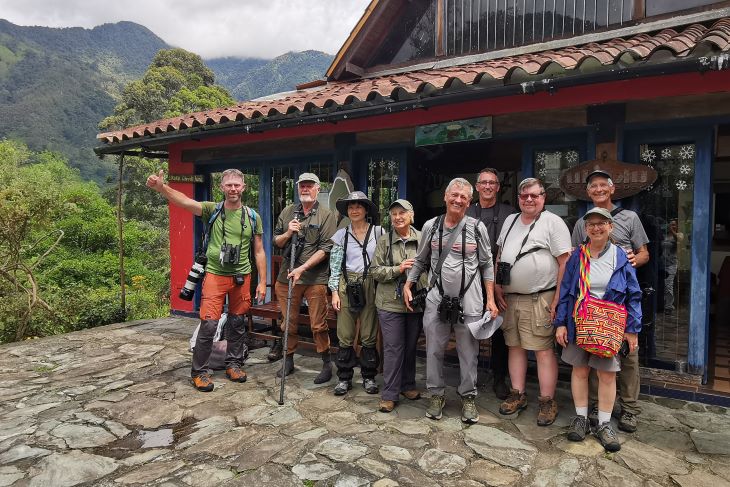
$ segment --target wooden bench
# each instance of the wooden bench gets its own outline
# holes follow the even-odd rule
[[[274,288],[283,260],[282,256],[276,255],[272,257],[271,282],[266,285],[270,290],[271,300],[265,304],[252,305],[247,314],[249,333],[252,338],[263,340],[274,340],[280,338],[282,334],[279,328],[279,323],[283,321],[286,310],[282,308],[282,304],[285,309],[286,303],[280,303],[277,298]],[[328,297],[328,311],[326,319],[329,330],[335,330],[337,325],[337,315],[331,305],[331,297]],[[309,315],[305,313],[300,312],[297,323],[299,325],[304,325],[308,330],[310,322]],[[315,348],[313,341],[301,340],[307,336],[300,335],[300,344],[309,348]],[[262,320],[271,322],[263,327],[256,328],[256,322]]]

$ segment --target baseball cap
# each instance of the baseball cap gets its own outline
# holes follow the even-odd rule
[[[588,174],[585,181],[587,183],[589,183],[592,178],[592,177],[597,176],[603,177],[609,179],[611,179],[611,175],[607,171],[599,169],[597,169]]]
[[[411,203],[408,201],[404,199],[397,199],[391,203],[388,209],[389,210],[394,209],[392,208],[396,206],[400,206],[403,208],[408,211],[413,211],[413,207]]]
[[[606,208],[595,207],[586,212],[584,216],[584,220],[587,220],[588,217],[593,214],[599,215],[613,223],[613,218],[611,214]]]
[[[305,181],[313,182],[320,185],[320,181],[317,175],[313,173],[302,173],[299,177],[296,183],[297,185],[301,183],[302,182],[307,182]]]

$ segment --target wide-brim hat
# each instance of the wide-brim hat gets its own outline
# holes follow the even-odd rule
[[[367,197],[362,191],[353,191],[346,196],[337,200],[336,207],[339,213],[344,217],[348,217],[347,208],[350,203],[358,203],[365,207],[369,217],[377,217],[377,209],[375,204],[370,200]]]
[[[481,319],[471,323],[466,324],[476,340],[482,340],[490,338],[501,326],[503,322],[503,317],[500,315],[493,319],[489,310],[486,310]]]

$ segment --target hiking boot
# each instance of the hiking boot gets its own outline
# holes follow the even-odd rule
[[[381,400],[379,403],[379,409],[377,409],[381,412],[388,413],[392,412],[396,405],[395,401],[389,400]]]
[[[284,361],[284,371],[287,376],[293,373],[294,372],[294,368],[293,355],[286,355],[286,357]],[[281,378],[282,376],[282,371],[280,367],[278,371],[277,369],[276,377]]]
[[[570,425],[570,429],[568,433],[567,438],[571,441],[583,441],[588,433],[590,433],[590,426],[588,418],[581,416],[575,416],[571,421]]]
[[[475,403],[476,396],[472,395],[462,397],[462,413],[461,418],[462,422],[469,424],[473,424],[479,422],[479,415],[478,410]]]
[[[318,375],[314,378],[313,383],[316,384],[320,384],[325,383],[330,381],[332,377],[332,370],[331,359],[329,351],[322,353],[322,357],[323,363],[322,368]]]
[[[598,428],[598,408],[599,407],[595,406],[590,410],[588,417],[590,426],[594,430]]]
[[[410,390],[402,392],[401,394],[405,397],[410,400],[417,400],[421,398],[421,395],[419,391],[414,389],[415,390]]]
[[[378,385],[376,383],[374,379],[370,378],[364,378],[363,381],[363,387],[366,393],[371,394],[377,394],[379,391]]]
[[[204,392],[209,392],[214,389],[214,385],[211,379],[209,374],[203,373],[199,375],[192,378],[193,383],[195,388],[199,391]]]
[[[521,393],[515,389],[510,389],[508,396],[505,401],[501,404],[499,409],[499,413],[503,415],[511,415],[516,413],[526,408],[527,404],[526,393]]]
[[[637,428],[637,416],[625,410],[621,412],[618,424],[618,428],[622,431],[630,433],[636,432]]]
[[[341,396],[346,394],[348,390],[352,389],[352,382],[350,381],[344,381],[340,380],[334,389],[334,394],[338,396]]]
[[[547,426],[553,424],[558,413],[557,403],[553,398],[545,396],[541,396],[538,398],[539,402],[539,409],[537,419],[538,426]]]
[[[281,339],[275,339],[273,343],[267,356],[267,359],[271,362],[280,360],[283,356],[283,344]]]
[[[234,382],[238,382],[242,383],[247,381],[247,374],[243,371],[237,366],[233,366],[226,369],[225,373],[229,380]]]
[[[616,452],[620,450],[621,446],[618,440],[618,438],[610,423],[601,424],[595,434],[598,439],[603,446],[606,451],[611,452]]]
[[[494,377],[493,390],[497,398],[504,401],[508,398],[510,390],[507,385],[505,377]]]
[[[441,419],[442,415],[442,410],[444,406],[445,402],[445,396],[441,395],[432,395],[431,397],[429,406],[426,411],[426,417],[437,420]]]

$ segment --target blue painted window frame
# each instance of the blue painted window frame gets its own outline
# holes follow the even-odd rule
[[[711,124],[701,126],[695,125],[683,127],[672,126],[663,128],[639,129],[626,128],[620,148],[626,162],[640,163],[639,145],[644,144],[694,142],[696,147],[691,265],[691,292],[693,297],[691,301],[688,342],[687,372],[703,376],[703,384],[707,381],[709,353],[710,271],[710,262],[712,246],[712,162],[714,129]],[[641,211],[637,207],[632,210]]]

